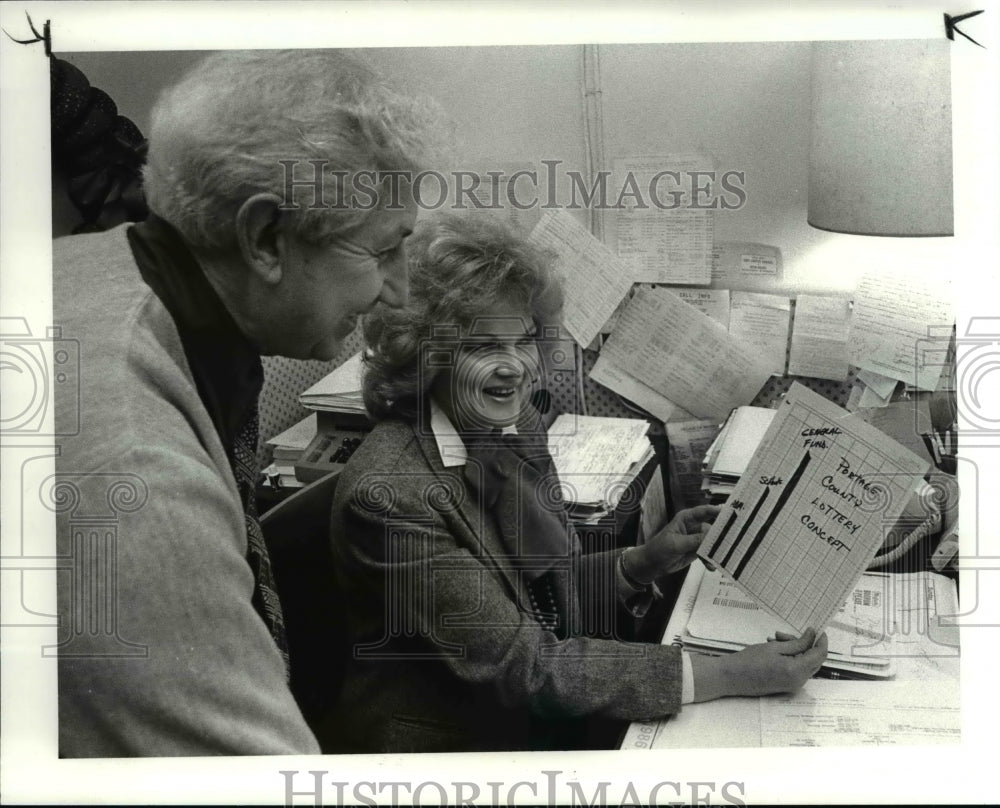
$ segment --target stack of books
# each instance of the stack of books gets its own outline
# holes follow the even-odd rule
[[[776,410],[749,406],[742,406],[732,410],[716,438],[707,450],[702,466],[702,491],[706,501],[712,504],[724,504],[735,488],[775,415]]]

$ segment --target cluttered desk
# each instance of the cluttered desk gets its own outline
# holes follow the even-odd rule
[[[960,742],[959,656],[958,629],[948,618],[958,613],[954,581],[944,576],[925,572],[863,576],[844,608],[827,628],[832,650],[827,665],[796,693],[752,698],[729,698],[685,706],[678,715],[658,721],[633,722],[626,733],[620,748],[628,750],[687,748],[886,745],[921,745]],[[719,648],[713,654],[743,646],[725,639],[716,621],[735,614],[741,619],[730,627],[748,628],[757,621],[757,633],[737,638],[743,642],[762,642],[777,621],[745,619],[747,613],[761,616],[755,603],[740,593],[734,598],[732,584],[697,561],[688,573],[662,641],[688,648]],[[842,663],[845,656],[884,670],[866,675]]]
[[[955,580],[917,564],[914,571],[892,571],[884,545],[890,537],[912,547],[942,515],[929,508],[916,525],[903,514],[936,498],[923,476],[930,463],[877,429],[800,386],[794,386],[774,413],[734,413],[720,434],[731,439],[715,442],[707,451],[706,486],[724,505],[684,582],[662,640],[693,653],[723,655],[783,634],[799,635],[808,627],[826,628],[830,652],[819,674],[795,693],[688,705],[679,715],[654,722],[633,723],[623,739],[622,749],[959,743],[960,739],[958,600]],[[941,553],[934,554],[927,565],[945,568]]]

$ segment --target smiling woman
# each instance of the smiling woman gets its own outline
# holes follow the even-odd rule
[[[757,690],[777,692],[798,687],[825,657],[825,639],[810,650],[814,636],[739,652],[724,661],[693,662],[674,647],[626,643],[611,629],[619,606],[640,617],[653,599],[653,580],[690,563],[716,510],[710,506],[683,511],[640,547],[584,555],[568,522],[544,429],[531,403],[533,384],[542,377],[538,345],[557,326],[563,294],[544,256],[482,213],[475,218],[440,218],[419,226],[409,243],[411,296],[406,308],[378,308],[364,323],[369,346],[363,388],[370,414],[380,422],[340,473],[331,519],[331,543],[349,643],[345,651],[343,685],[335,708],[316,732],[326,752],[415,752],[585,748],[591,744],[588,721],[650,718],[677,712],[683,702]]]
[[[367,408],[376,419],[394,418],[415,421],[430,393],[453,416],[457,411],[445,387],[445,381],[485,383],[493,373],[492,387],[504,388],[538,380],[540,372],[535,336],[560,325],[563,291],[544,254],[522,241],[500,223],[485,215],[463,217],[441,215],[423,223],[406,243],[409,254],[410,303],[404,310],[380,310],[364,321],[365,338],[371,349],[366,357],[364,395]],[[524,401],[495,389],[492,403],[523,407]],[[485,406],[485,386],[479,386],[480,393],[463,399],[457,410],[460,417],[476,399]],[[472,423],[465,426],[490,430],[489,423]]]

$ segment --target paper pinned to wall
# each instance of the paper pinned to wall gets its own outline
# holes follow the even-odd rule
[[[530,163],[498,163],[490,163],[501,167],[484,171],[472,172],[457,172],[456,180],[461,183],[458,196],[458,205],[472,210],[481,211],[502,217],[512,227],[527,235],[540,220],[540,213],[537,205],[525,206],[524,201],[532,190],[531,175],[537,175],[537,167]]]
[[[711,279],[712,253],[714,237],[714,211],[708,207],[717,193],[709,179],[713,172],[712,159],[706,156],[693,154],[667,154],[656,156],[641,156],[616,159],[613,164],[614,187],[623,200],[617,214],[617,234],[618,254],[636,267],[635,281],[674,284],[708,284]]]
[[[950,301],[950,285],[946,278],[938,278],[933,282],[914,273],[896,269],[881,269],[864,275],[855,296],[854,309],[848,343],[848,356],[853,364],[891,378],[900,379],[919,389],[932,390],[936,388],[943,364],[939,350],[924,351],[923,347],[929,345],[929,332],[951,327],[954,317]]]
[[[724,570],[765,606],[800,631],[825,626],[881,546],[885,530],[892,527],[930,463],[821,396],[796,383],[786,395],[749,466],[700,547],[698,554]]]
[[[728,330],[730,325],[730,293],[728,289],[675,289],[675,293],[683,300],[696,308],[704,314],[720,323]]]
[[[717,242],[713,245],[711,280],[712,286],[738,289],[757,288],[763,285],[773,286],[782,280],[783,271],[781,251],[776,247],[762,244],[746,242]]]
[[[731,305],[729,329],[730,336],[756,350],[773,375],[782,375],[785,369],[791,311],[790,299],[782,296],[753,292],[733,291],[731,295]]]
[[[850,324],[851,304],[847,297],[799,294],[796,299],[787,374],[842,381],[847,378],[849,367],[847,352],[847,341]]]
[[[760,363],[755,351],[730,336],[724,327],[686,303],[670,290],[660,287],[636,291],[602,350],[602,358],[696,416],[724,420],[731,408],[751,402],[770,375],[770,371]]]
[[[618,367],[603,354],[601,353],[590,373],[590,378],[617,393],[662,421],[692,418],[691,414],[629,373]]]
[[[565,279],[564,325],[581,347],[588,347],[632,286],[632,271],[601,242],[592,235],[567,212],[560,210],[546,210],[530,237],[530,242],[541,248],[552,250],[556,255],[555,270]]]

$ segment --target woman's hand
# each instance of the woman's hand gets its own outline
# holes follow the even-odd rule
[[[661,530],[643,544],[627,550],[626,565],[631,576],[641,583],[648,583],[660,577],[687,567],[695,559],[697,550],[720,510],[717,506],[705,505],[679,511]]]
[[[719,657],[712,657],[696,654],[691,655],[696,702],[705,701],[724,696],[755,696],[794,691],[818,671],[827,655],[828,642],[825,632],[817,636],[814,629],[809,629],[799,639],[780,634],[777,640],[750,646],[736,653]]]

